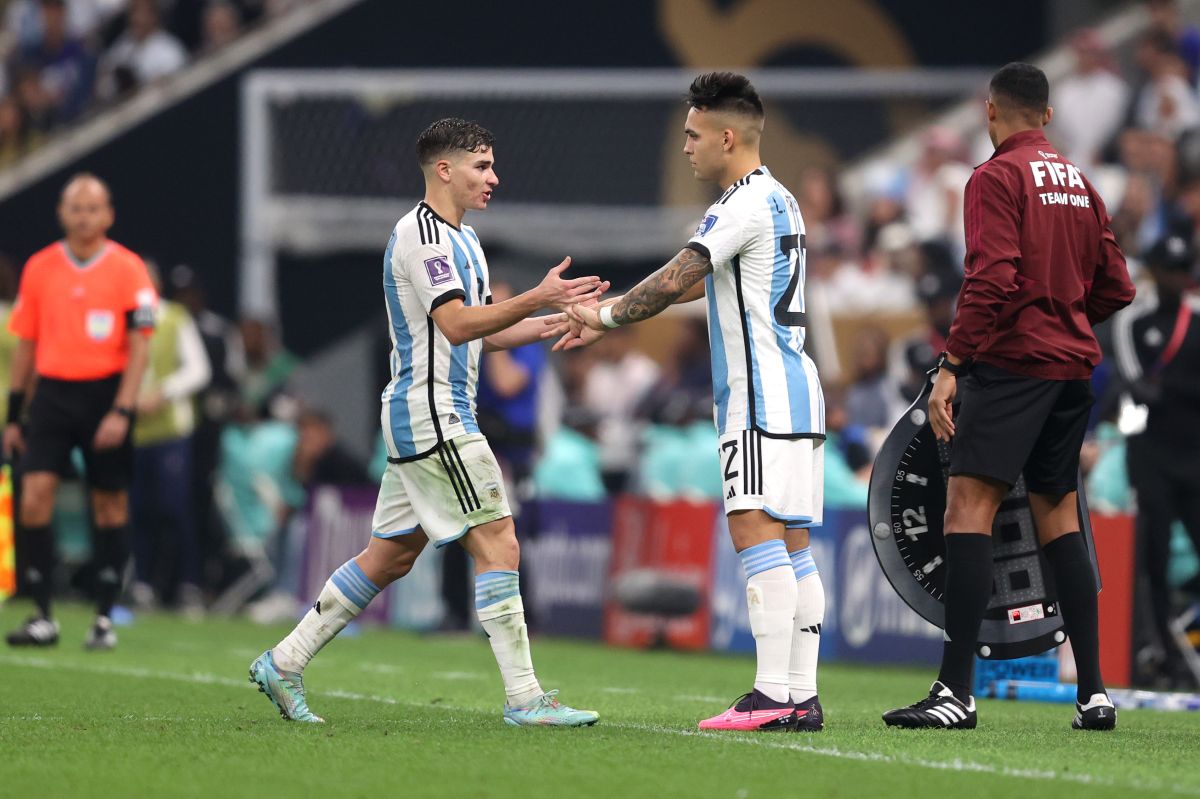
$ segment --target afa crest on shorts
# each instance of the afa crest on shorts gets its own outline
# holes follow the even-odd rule
[[[888,580],[904,601],[927,621],[944,629],[945,550],[943,529],[951,445],[936,440],[925,411],[932,382],[926,380],[923,392],[895,425],[878,454],[871,473],[868,512],[874,550]],[[993,527],[993,590],[980,630],[975,652],[984,659],[1009,659],[1036,654],[1064,643],[1065,632],[1050,568],[1041,553],[1023,476],[1000,505]],[[1081,527],[1091,558],[1098,588],[1100,578],[1082,478],[1077,493]]]

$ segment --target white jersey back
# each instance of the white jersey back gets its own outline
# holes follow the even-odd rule
[[[823,397],[815,365],[805,352],[805,230],[795,198],[762,166],[733,184],[710,208],[688,245],[708,254],[714,270],[705,280],[715,401],[715,418],[719,434],[751,429],[767,436],[783,438],[824,437],[825,430]]]
[[[392,378],[383,392],[381,421],[389,457],[394,461],[414,460],[432,452],[441,442],[466,433],[479,433],[474,406],[483,339],[453,346],[432,321],[432,311],[447,301],[460,298],[467,306],[491,303],[488,267],[477,236],[470,226],[453,227],[423,202],[396,223],[384,255],[383,282],[392,346],[390,361]]]

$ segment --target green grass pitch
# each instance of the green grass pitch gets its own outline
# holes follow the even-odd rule
[[[1085,734],[1069,730],[1071,706],[981,702],[977,731],[899,731],[884,727],[880,711],[918,699],[932,677],[928,671],[829,665],[819,675],[828,728],[822,734],[696,734],[695,721],[720,710],[752,680],[753,661],[746,657],[618,650],[591,643],[534,639],[534,661],[544,688],[561,688],[566,703],[601,711],[598,726],[574,730],[510,728],[499,719],[503,695],[490,651],[482,637],[426,637],[375,628],[336,641],[318,656],[306,674],[311,707],[329,720],[325,725],[286,724],[247,680],[248,663],[287,631],[230,619],[190,624],[168,616],[145,616],[119,631],[121,643],[115,652],[85,653],[80,645],[90,617],[82,608],[62,611],[63,641],[53,650],[0,650],[0,796],[13,799],[59,797],[707,797],[1016,797],[1200,796],[1200,714],[1124,711],[1113,734]],[[16,626],[27,609],[18,603],[0,613],[0,627]]]

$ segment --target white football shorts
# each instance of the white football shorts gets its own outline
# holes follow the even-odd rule
[[[772,517],[782,521],[790,528],[820,527],[823,518],[824,458],[824,440],[811,438],[783,439],[766,437],[755,430],[728,432],[720,438],[719,452],[722,471],[725,514],[740,510],[762,510]]]
[[[484,436],[480,434],[468,434],[446,441],[430,454],[420,459],[399,463],[389,463],[382,479],[373,520],[373,536],[381,538],[392,538],[421,530],[437,548],[463,537],[470,528],[511,516],[500,467]]]

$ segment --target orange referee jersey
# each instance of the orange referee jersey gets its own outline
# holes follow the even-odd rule
[[[36,341],[35,370],[40,376],[75,381],[102,379],[124,371],[128,357],[128,331],[140,328],[147,335],[152,331],[157,294],[140,257],[110,239],[88,263],[79,263],[61,240],[34,254],[26,263],[21,277],[18,295],[9,322],[9,330],[20,338]]]

